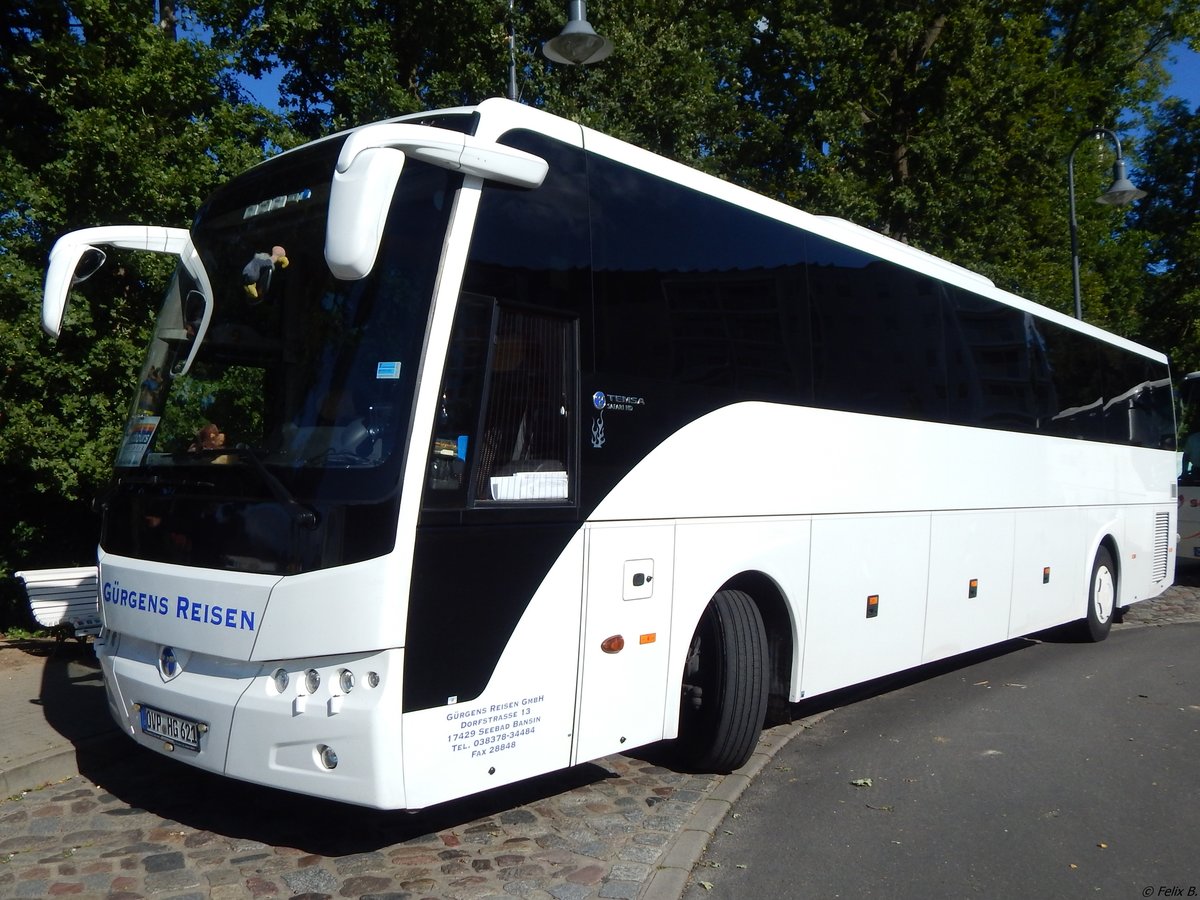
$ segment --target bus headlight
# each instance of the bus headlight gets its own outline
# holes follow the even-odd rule
[[[341,691],[345,694],[351,692],[355,685],[355,676],[351,670],[343,668],[339,673],[339,684]]]
[[[282,668],[277,668],[272,675],[272,679],[275,687],[278,693],[283,694],[287,689],[290,682],[290,678],[286,670]]]
[[[314,668],[310,668],[305,674],[305,685],[306,689],[309,694],[315,694],[320,686],[321,680],[320,673]]]

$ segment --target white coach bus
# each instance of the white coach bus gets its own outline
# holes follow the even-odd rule
[[[112,245],[179,257],[142,369],[105,503],[99,555],[104,631],[97,645],[113,717],[137,743],[233,778],[379,808],[417,808],[668,738],[691,767],[726,772],[748,759],[767,714],[801,699],[1067,622],[1102,640],[1117,609],[1161,593],[1173,580],[1176,503],[1174,415],[1164,356],[1001,291],[985,278],[842,221],[805,214],[570,122],[505,100],[370,125],[280,155],[228,183],[201,207],[191,230],[120,226],[76,231],[57,242],[48,266],[43,327],[57,335],[69,291]]]

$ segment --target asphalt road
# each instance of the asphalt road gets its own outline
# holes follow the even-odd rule
[[[931,678],[884,681],[865,699],[846,694],[826,702],[834,710],[784,747],[735,804],[691,877],[686,900],[703,898],[1164,897],[1200,897],[1200,623],[1116,630],[1103,645],[1017,641],[965,659]]]

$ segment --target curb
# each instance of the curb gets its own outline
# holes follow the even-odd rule
[[[57,749],[47,755],[28,759],[0,772],[0,799],[8,798],[39,789],[49,784],[58,783],[80,775],[80,756],[88,760],[88,768],[105,766],[119,755],[123,736],[120,732],[114,729],[113,733],[96,735],[81,740],[77,743]]]
[[[764,732],[751,758],[744,766],[720,779],[716,786],[693,810],[686,824],[668,844],[657,867],[643,891],[638,894],[639,900],[679,900],[687,886],[688,879],[711,839],[743,792],[782,748],[802,732],[813,727],[836,710],[828,709],[787,725],[783,725]]]

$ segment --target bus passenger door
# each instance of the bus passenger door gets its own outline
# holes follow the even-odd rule
[[[588,528],[583,644],[574,764],[662,739],[673,581],[674,525],[623,525],[595,525]]]

